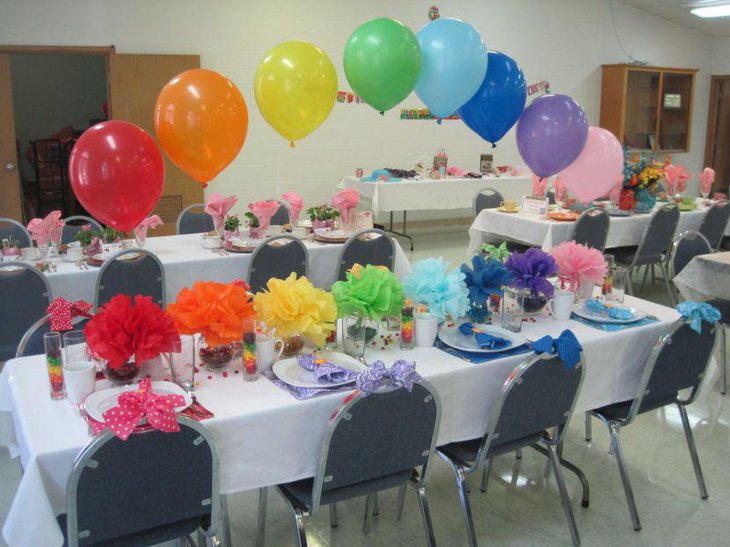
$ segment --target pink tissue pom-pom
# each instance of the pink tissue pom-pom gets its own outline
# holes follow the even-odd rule
[[[572,241],[566,241],[556,246],[550,251],[550,255],[554,258],[559,268],[559,275],[577,279],[581,278],[591,283],[596,284],[601,283],[606,275],[607,269],[603,255],[599,250],[587,247]]]

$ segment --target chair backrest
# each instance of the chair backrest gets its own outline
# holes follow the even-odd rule
[[[45,314],[52,298],[51,289],[45,276],[29,264],[15,262],[4,267],[0,266],[0,315],[3,319],[0,331],[0,362],[15,357],[17,347],[25,333],[37,320]]]
[[[105,261],[101,267],[96,281],[95,304],[97,308],[106,303],[118,294],[125,294],[131,297],[138,295],[149,296],[158,304],[164,308],[166,304],[165,299],[165,282],[163,266],[157,256],[152,252],[141,249],[129,249],[118,252]]]
[[[441,404],[437,393],[428,382],[415,383],[411,392],[404,389],[382,389],[366,397],[356,396],[340,409],[332,422],[322,447],[319,466],[314,480],[312,500],[312,511],[316,513],[322,492],[357,484],[424,466],[421,479],[426,484],[429,474],[429,461],[435,451],[441,412]]]
[[[18,344],[15,356],[17,358],[32,355],[43,355],[45,351],[43,335],[50,332],[50,315],[45,315],[28,328]],[[76,317],[71,320],[75,330],[82,330],[85,325],[89,320],[89,318],[81,317]]]
[[[700,334],[693,330],[687,321],[679,319],[671,326],[670,330],[658,339],[648,359],[635,397],[629,413],[623,423],[630,423],[639,412],[653,401],[675,395],[677,391],[690,388],[691,392],[684,401],[688,404],[693,400],[714,351],[716,338],[721,326],[703,321]]]
[[[700,226],[699,230],[709,242],[713,249],[718,249],[720,245],[730,220],[730,202],[727,200],[720,200],[711,206],[707,211]]]
[[[554,190],[550,190],[546,192],[545,196],[548,200],[548,203],[551,205],[556,204],[556,199]]]
[[[290,220],[288,208],[287,208],[285,203],[281,200],[277,200],[280,204],[279,209],[275,212],[270,221],[270,225],[285,225],[290,224]]]
[[[299,276],[306,276],[308,271],[308,253],[306,248],[300,240],[294,237],[285,235],[265,239],[254,251],[250,260],[247,278],[252,292],[258,292],[266,288],[266,284],[270,278],[286,279],[291,273],[295,273]]]
[[[81,215],[74,215],[64,219],[65,223],[62,234],[61,243],[68,243],[73,241],[76,235],[84,225],[89,224],[92,230],[100,231],[103,229],[100,223],[98,223],[95,219]]]
[[[10,218],[0,217],[0,239],[12,237],[14,241],[16,241],[23,247],[27,247],[31,245],[31,240],[30,235],[25,226],[15,220]]]
[[[671,269],[671,277],[677,275],[695,256],[712,253],[712,249],[710,243],[700,232],[692,230],[688,230],[679,235],[672,245],[671,257],[670,261]]]
[[[211,231],[215,229],[215,225],[211,216],[204,212],[205,203],[197,203],[189,206],[182,210],[177,219],[176,226],[176,234],[202,233]],[[194,209],[200,209],[200,212],[193,212]]]
[[[601,208],[594,207],[586,210],[582,213],[574,225],[572,234],[570,239],[580,244],[597,249],[603,252],[605,247],[610,227],[610,218],[607,212]]]
[[[367,229],[354,234],[345,244],[340,255],[338,275],[336,279],[341,281],[346,280],[346,273],[355,264],[385,266],[392,271],[394,266],[395,248],[392,240],[384,231],[376,229]]]
[[[129,539],[123,545],[159,543],[148,539],[186,522],[190,522],[194,531],[199,525],[213,534],[220,515],[220,504],[218,483],[219,463],[218,453],[212,436],[200,422],[179,416],[180,432],[166,433],[154,430],[132,434],[126,441],[122,441],[107,430],[93,440],[77,457],[67,487],[67,525],[69,546],[106,544],[115,540]]]
[[[583,380],[584,368],[584,357],[572,368],[568,370],[560,357],[541,354],[529,357],[526,361],[518,365],[503,385],[500,399],[491,411],[488,428],[477,457],[477,465],[481,465],[490,449],[496,446],[537,434],[555,427],[559,428],[554,441],[558,442],[570,418]]]
[[[501,204],[504,199],[500,192],[492,188],[484,188],[475,195],[473,202],[473,212],[475,217],[484,209],[488,209],[500,207]]]
[[[640,257],[651,257],[665,255],[670,249],[675,235],[679,220],[680,212],[678,206],[673,203],[669,203],[655,210],[652,214],[637,250],[636,259]]]

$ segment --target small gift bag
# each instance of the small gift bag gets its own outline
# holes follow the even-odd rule
[[[448,157],[446,152],[442,147],[436,152],[438,153],[434,156],[433,165],[433,169],[440,172],[441,174],[445,174],[448,162]]]

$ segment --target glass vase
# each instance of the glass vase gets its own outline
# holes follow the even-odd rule
[[[293,357],[299,354],[303,350],[305,341],[303,336],[299,334],[283,337],[284,344],[284,348],[282,354],[285,357]]]
[[[209,371],[219,372],[227,369],[234,357],[235,353],[235,347],[232,343],[215,346],[209,346],[204,337],[200,338],[200,347],[198,353],[200,361],[205,367]]]
[[[120,386],[132,384],[137,380],[139,373],[141,369],[141,365],[136,363],[133,359],[118,366],[112,367],[107,360],[103,364],[103,369],[106,379],[115,386]]]
[[[377,329],[370,325],[371,321],[361,314],[353,314],[342,318],[343,332],[343,348],[345,353],[357,359],[363,359],[366,344],[376,335]]]

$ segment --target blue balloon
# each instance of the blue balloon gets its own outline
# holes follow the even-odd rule
[[[488,68],[481,86],[474,96],[464,105],[459,110],[459,114],[466,125],[484,139],[493,145],[503,137],[518,120],[524,109],[527,96],[527,87],[523,71],[512,58],[500,52],[488,51]]]
[[[443,118],[452,115],[476,93],[484,79],[487,68],[487,50],[478,31],[469,24],[454,18],[439,18],[420,29],[417,35],[421,48],[421,72],[414,91],[435,117]]]

